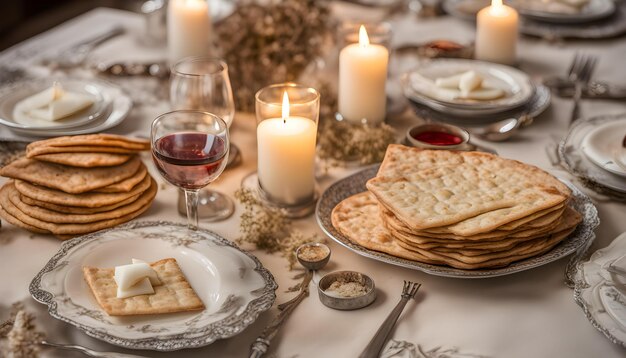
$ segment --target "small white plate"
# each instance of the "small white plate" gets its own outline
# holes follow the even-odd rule
[[[48,79],[38,79],[19,82],[0,88],[0,123],[11,128],[30,130],[55,130],[73,128],[85,125],[100,118],[107,110],[111,103],[110,99],[104,98],[99,86],[84,80],[66,79],[55,81]],[[78,112],[57,121],[35,120],[37,119],[27,120],[15,116],[14,111],[16,104],[26,98],[42,91],[52,86],[54,82],[59,82],[65,90],[91,96],[95,100],[92,105]]]
[[[518,10],[522,15],[532,19],[548,22],[573,24],[578,23],[583,23],[598,20],[610,16],[615,12],[616,8],[615,4],[613,0],[591,0],[577,12],[564,12],[560,11],[556,8],[552,8],[544,2],[540,0],[514,0],[509,3]]]
[[[214,233],[201,229],[191,232],[184,225],[165,222],[136,222],[83,236],[64,242],[60,250],[33,280],[30,286],[30,292],[34,299],[47,305],[52,316],[75,326],[89,335],[110,343],[128,348],[167,351],[204,346],[218,339],[228,338],[237,334],[254,321],[260,313],[270,308],[275,299],[276,284],[272,276],[255,257],[241,250],[232,243]],[[175,258],[187,279],[207,308],[201,311],[156,315],[113,317],[106,314],[97,303],[83,277],[82,266],[113,267],[130,262],[133,257],[150,262],[169,257]]]
[[[626,233],[623,233],[612,241],[607,247],[598,250],[591,255],[588,261],[580,262],[575,266],[576,270],[574,277],[575,292],[574,297],[576,302],[582,307],[585,314],[595,327],[602,332],[614,343],[626,348],[626,283],[624,279],[608,272],[605,267],[626,253]]]
[[[527,103],[532,97],[535,91],[534,87],[528,75],[521,71],[509,66],[474,60],[448,59],[437,59],[429,62],[415,70],[404,75],[402,81],[403,89],[406,96],[433,109],[455,115],[470,115],[493,114],[513,109]],[[502,97],[497,99],[483,101],[463,99],[451,99],[439,95],[433,82],[438,78],[448,77],[471,70],[478,72],[489,86],[502,89],[506,94]]]
[[[605,123],[591,130],[585,137],[582,142],[581,149],[588,159],[598,166],[614,174],[626,177],[626,148],[622,147],[622,143],[626,134],[626,122],[613,122]]]
[[[112,83],[100,80],[91,80],[90,84],[98,89],[102,95],[104,101],[110,103],[105,112],[95,120],[86,124],[81,126],[63,129],[49,129],[45,130],[39,129],[32,129],[10,128],[13,131],[22,135],[36,137],[54,137],[68,135],[77,135],[102,132],[119,124],[126,118],[132,108],[132,100],[120,87]]]

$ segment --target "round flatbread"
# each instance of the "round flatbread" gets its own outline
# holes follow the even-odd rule
[[[20,199],[20,195],[13,185],[8,185],[6,189],[8,193],[9,200],[23,213],[31,217],[48,223],[67,224],[73,223],[78,224],[86,224],[111,219],[116,219],[132,213],[138,210],[151,202],[154,198],[157,192],[157,185],[152,185],[134,201],[127,205],[116,208],[112,210],[98,213],[87,213],[77,214],[61,213],[36,206],[32,206],[25,203]]]
[[[31,159],[76,167],[92,168],[93,167],[107,167],[120,165],[131,159],[131,155],[127,154],[105,153],[52,153],[50,154],[43,154],[31,157]]]
[[[16,180],[15,185],[16,189],[23,195],[36,200],[63,206],[69,206],[95,208],[117,204],[129,198],[142,193],[150,187],[151,177],[147,174],[144,179],[129,192],[113,193],[103,193],[91,192],[79,194],[69,194],[61,191],[55,190],[40,186],[34,185],[24,181]]]

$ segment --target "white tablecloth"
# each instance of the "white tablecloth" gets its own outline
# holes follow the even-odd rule
[[[332,242],[332,260],[324,272],[349,269],[365,272],[374,279],[378,288],[378,297],[372,305],[361,310],[344,312],[325,307],[318,300],[316,291],[299,306],[272,343],[271,352],[278,357],[349,357],[358,355],[396,303],[404,279],[421,282],[423,286],[416,301],[408,304],[393,333],[393,338],[419,344],[426,349],[459,347],[461,351],[495,357],[624,357],[624,350],[611,343],[591,325],[573,299],[573,292],[563,284],[566,259],[522,273],[493,279],[465,280],[436,277],[366,259]],[[42,306],[30,299],[28,289],[29,282],[58,249],[61,243],[54,238],[30,234],[4,222],[0,234],[0,306],[4,315],[12,302],[23,300],[38,314],[38,321],[52,341],[82,344],[99,350],[120,351],[124,350],[90,338],[75,328],[49,317]],[[164,49],[143,47],[136,41],[144,23],[139,15],[103,8],[90,12],[0,54],[0,65],[35,64],[42,57],[49,56],[116,23],[121,23],[129,29],[128,34],[101,45],[89,60],[147,60],[164,58]],[[582,51],[594,54],[600,59],[595,75],[599,80],[626,82],[626,38],[597,41],[571,41],[557,45],[537,39],[522,38],[519,47],[521,68],[536,77],[564,73],[575,52]],[[555,98],[551,108],[518,136],[506,143],[491,144],[502,156],[537,165],[566,179],[567,173],[552,168],[544,151],[546,145],[565,134],[571,106],[570,100]],[[471,42],[475,33],[472,26],[452,18],[420,19],[407,15],[392,19],[394,30],[393,44],[424,42],[431,39],[445,38],[463,42]],[[255,121],[253,115],[238,115],[232,133],[233,140],[243,151],[243,165],[225,172],[213,187],[230,195],[237,189],[242,178],[256,168]],[[217,357],[246,356],[249,346],[276,312],[274,307],[237,337],[216,342],[205,348],[169,353],[143,351],[135,353],[153,357]],[[152,118],[168,109],[167,101],[141,103],[142,94],[149,98],[150,91],[160,90],[157,83],[139,90],[131,89],[136,106],[123,124],[110,131],[116,133],[147,132]],[[619,234],[626,231],[625,205],[611,202],[597,202],[601,222],[594,248],[604,247]],[[283,302],[292,296],[284,291],[295,283],[283,257],[252,251],[274,275],[279,285],[277,301]],[[171,187],[160,191],[153,206],[140,220],[182,220],[175,207],[176,189]],[[582,111],[585,116],[626,112],[624,103],[601,101],[584,101]],[[211,229],[230,239],[238,237],[240,207],[231,219],[215,224],[201,223],[202,227]],[[322,189],[353,171],[344,169],[335,169],[319,180]],[[296,223],[305,232],[322,234],[311,216]],[[418,120],[409,114],[390,123],[402,129]],[[47,350],[46,357],[70,357],[67,352]],[[0,137],[15,137],[2,127]],[[134,80],[122,83],[135,84]]]

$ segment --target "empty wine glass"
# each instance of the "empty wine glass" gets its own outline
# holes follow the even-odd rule
[[[161,175],[170,183],[184,190],[185,196],[189,230],[196,230],[198,226],[198,191],[218,178],[225,168],[229,153],[229,136],[228,127],[224,120],[213,114],[207,112],[188,110],[178,110],[161,115],[154,120],[151,127],[151,139],[153,160]]]
[[[181,60],[172,66],[170,86],[170,100],[172,108],[176,110],[195,110],[204,111],[215,114],[224,120],[229,128],[234,118],[235,108],[227,64],[220,59],[204,57],[190,57]],[[199,216],[208,221],[218,221],[229,217],[234,212],[234,203],[228,196],[211,190],[202,190],[199,194]],[[229,149],[231,162],[236,161],[239,151],[237,147],[231,143]],[[178,208],[182,210],[182,198],[178,198],[181,204]]]

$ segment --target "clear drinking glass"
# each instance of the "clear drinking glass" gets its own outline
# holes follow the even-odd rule
[[[171,69],[170,88],[170,100],[172,108],[176,110],[195,110],[204,111],[215,114],[224,120],[230,129],[235,113],[235,108],[227,64],[221,59],[206,57],[190,57],[181,60],[173,65]],[[202,190],[199,194],[199,216],[208,221],[218,221],[228,218],[234,210],[234,203],[227,195],[211,190]],[[230,148],[231,159],[235,160],[240,150],[231,143]],[[182,197],[179,201],[182,205]]]
[[[151,127],[151,139],[153,160],[161,175],[170,183],[184,190],[186,202],[188,225],[189,229],[196,230],[198,226],[198,191],[218,178],[225,168],[229,153],[229,133],[227,123],[216,115],[206,112],[190,110],[178,110],[161,115],[154,120]]]

